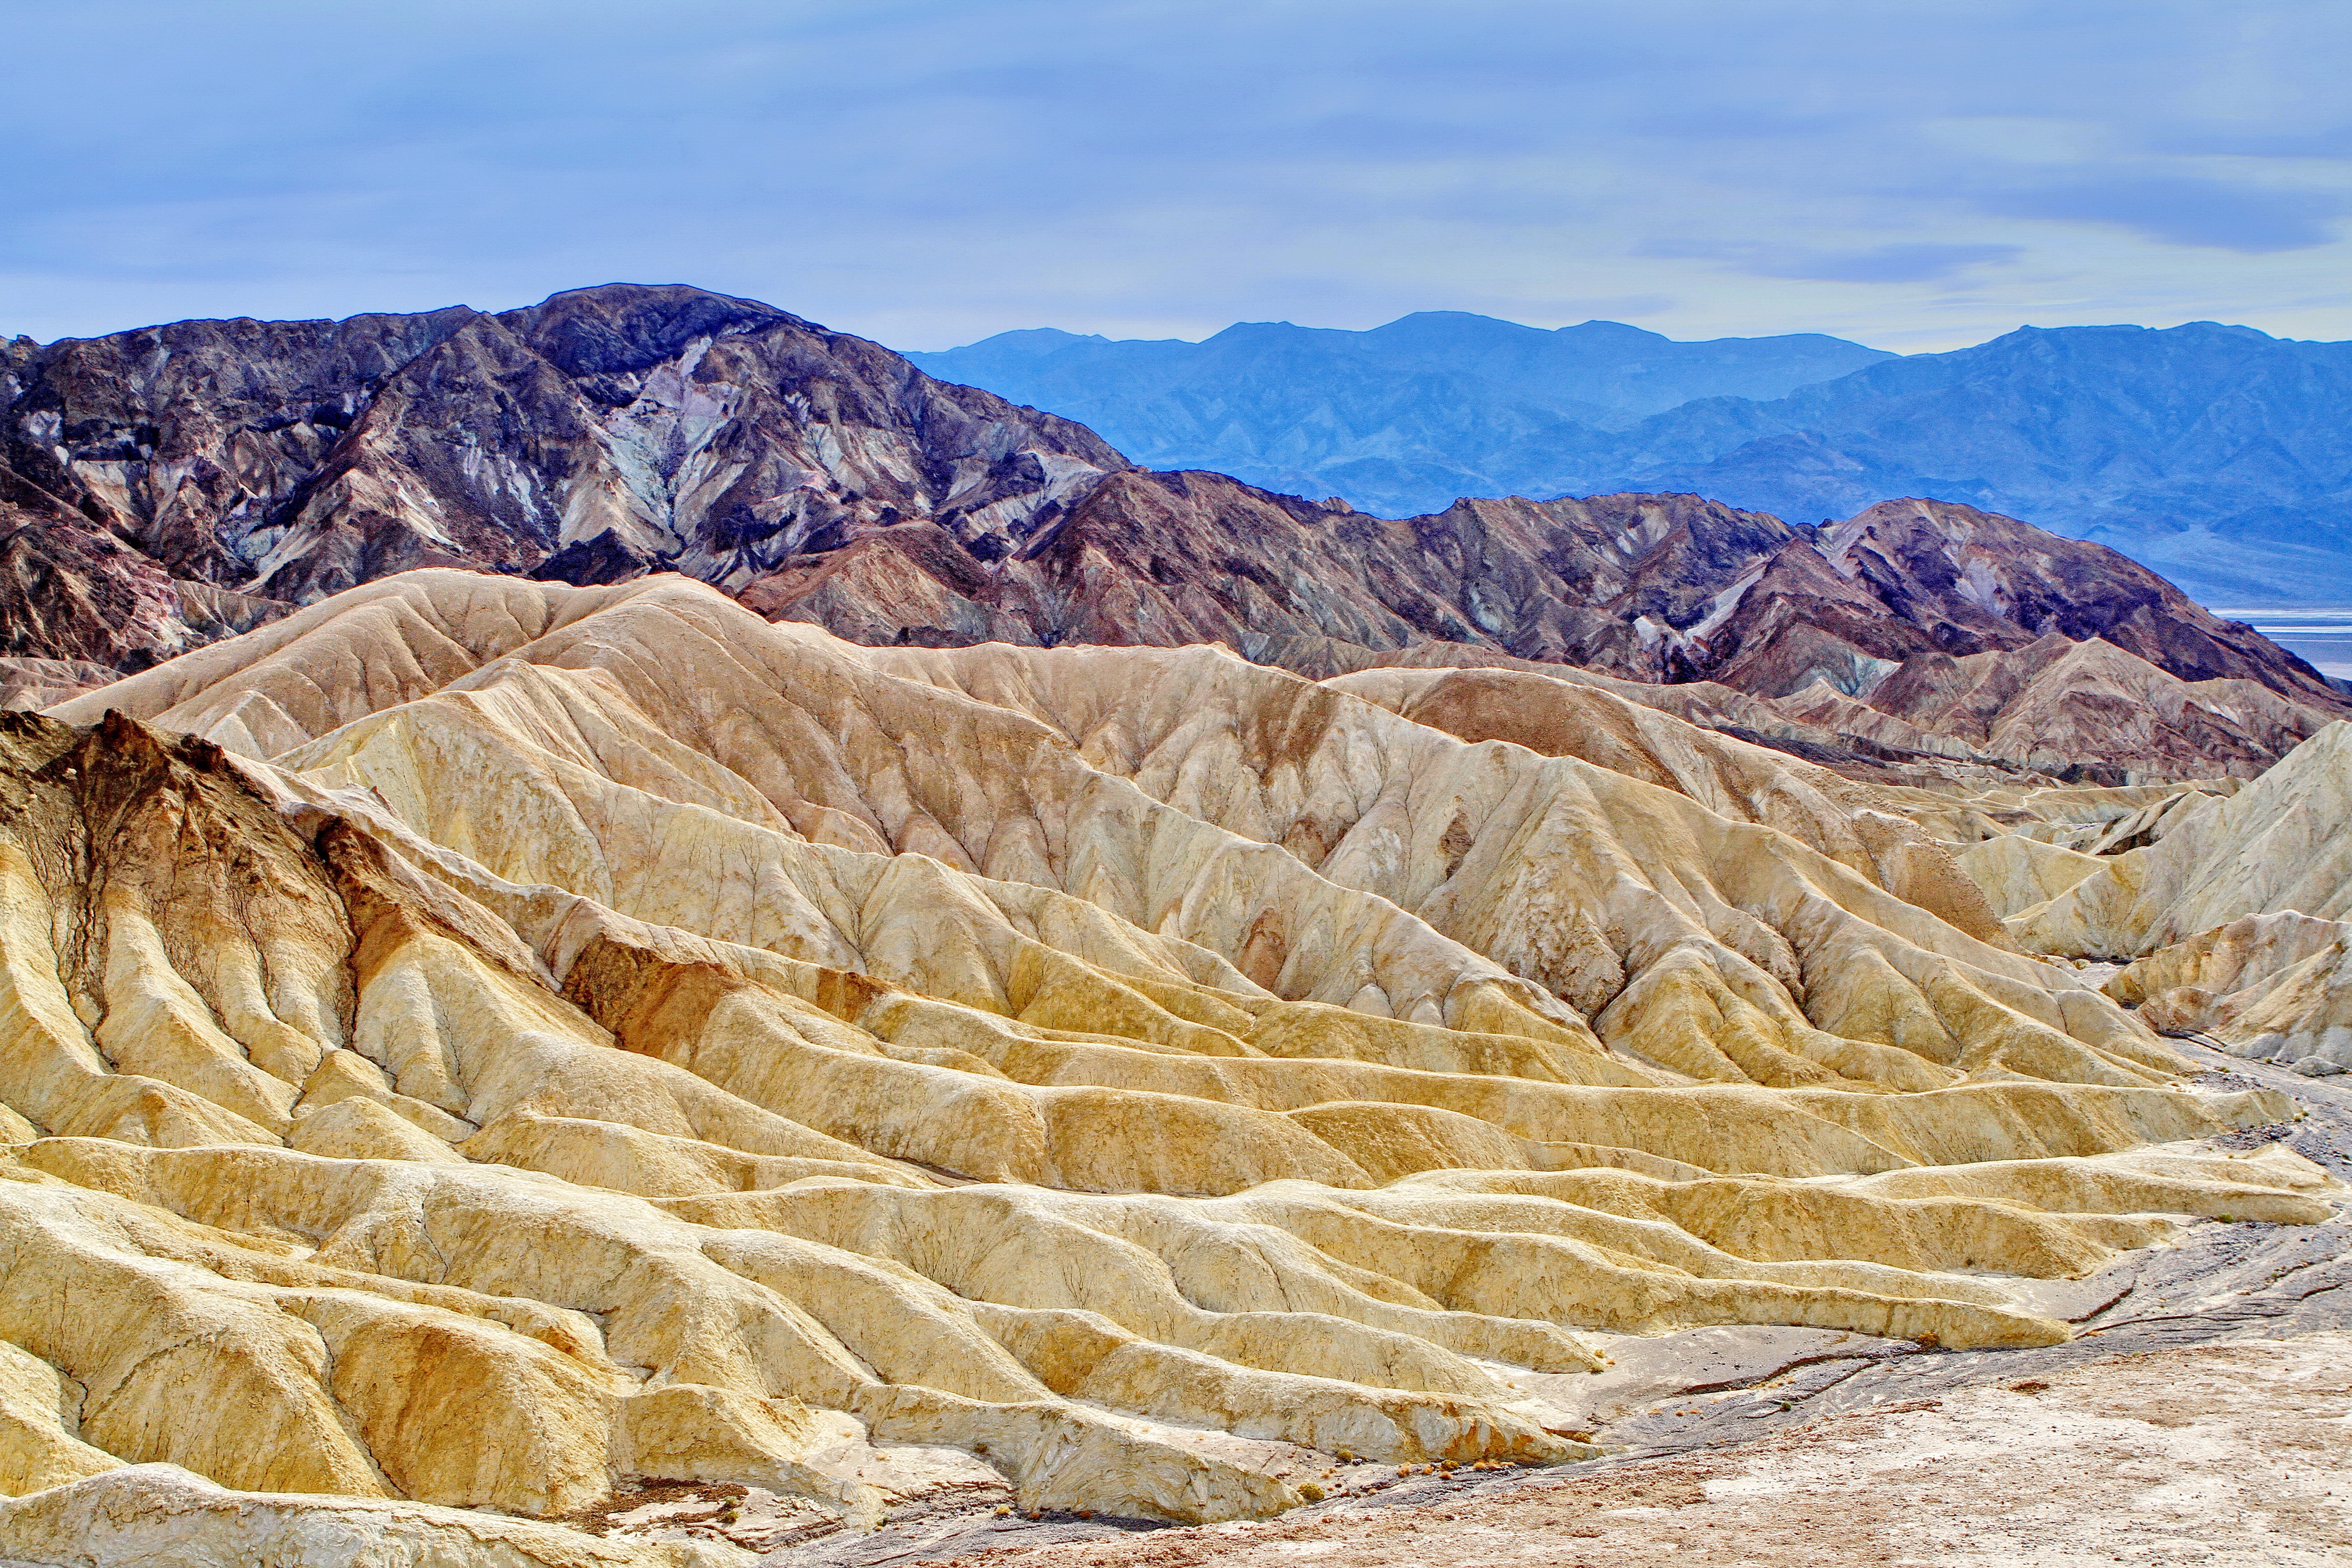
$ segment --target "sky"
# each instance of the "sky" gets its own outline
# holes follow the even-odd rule
[[[2223,320],[2295,338],[2352,339],[2352,4],[2218,0],[1885,0],[1881,3],[1290,0],[651,3],[0,0],[8,65],[0,114],[0,334],[86,335],[191,316],[315,317],[465,304],[500,310],[599,281],[686,282],[754,298],[901,349],[940,349],[1019,326],[1196,339],[1239,320],[1363,329],[1416,310],[1465,310],[1548,327],[1604,317],[1687,339],[1818,330],[1907,353],[1962,346],[2020,326]]]

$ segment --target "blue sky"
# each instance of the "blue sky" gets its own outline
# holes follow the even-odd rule
[[[1961,345],[2020,325],[2222,319],[2294,337],[2352,338],[2352,5],[2148,0],[1543,3],[902,3],[393,4],[0,0],[10,68],[0,102],[0,331],[48,339],[193,315],[318,316],[464,303],[496,310],[605,279],[691,282],[757,298],[902,348],[940,348],[1019,325],[1196,338],[1239,319],[1364,328],[1416,309],[1465,309],[1547,326],[1606,316],[1687,338],[1818,329],[1905,351]]]

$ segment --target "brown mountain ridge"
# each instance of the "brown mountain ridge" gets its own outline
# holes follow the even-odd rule
[[[758,303],[688,288],[606,285],[495,315],[464,309],[326,322],[193,321],[43,346],[16,339],[0,363],[0,656],[133,670],[359,584],[420,566],[459,566],[589,585],[670,569],[719,586],[770,618],[810,622],[866,645],[1227,644],[1248,658],[1319,678],[1399,659],[1432,644],[1661,685],[1709,681],[1781,704],[1762,727],[1852,758],[1960,755],[2011,768],[2103,766],[2129,773],[2253,773],[2348,707],[2311,668],[2242,625],[2223,622],[2116,552],[1960,505],[1885,501],[1839,524],[1805,528],[1688,495],[1479,500],[1397,521],[1262,490],[1214,473],[1141,471],[1080,425],[927,376],[895,353]],[[12,668],[17,704],[60,690],[55,672]],[[2112,646],[2124,659],[2054,660],[2051,639]],[[2054,692],[2042,677],[2055,662],[2074,683]]]

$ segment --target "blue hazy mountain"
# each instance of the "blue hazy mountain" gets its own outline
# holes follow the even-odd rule
[[[1341,496],[1360,509],[1397,515],[1434,510],[1456,496],[1687,490],[1801,522],[1849,515],[1877,500],[1907,495],[1965,502],[2124,550],[2212,603],[2352,603],[2352,343],[2285,341],[2241,326],[2023,328],[1979,346],[1902,357],[1815,335],[1679,343],[1620,323],[1592,322],[1551,332],[1461,314],[1428,313],[1364,333],[1240,325],[1202,342],[1120,342],[1048,331],[1008,333],[963,349],[911,356],[927,370],[1087,422],[1141,463],[1222,469],[1276,489]]]
[[[1626,489],[1689,489],[1801,522],[1843,516],[1889,495],[1931,496],[2008,513],[2053,531],[2105,542],[2154,566],[2209,602],[2305,603],[2352,601],[2352,343],[2283,341],[2245,327],[2200,322],[2160,331],[2127,326],[2019,330],[1971,349],[1891,360],[1774,400],[1701,399],[1594,440],[1548,475],[1527,470],[1510,476],[1540,492]]]
[[[1626,324],[1595,321],[1550,331],[1463,312],[1421,312],[1368,331],[1309,329],[1281,322],[1237,324],[1204,341],[1117,341],[1045,329],[1007,332],[962,348],[907,356],[929,374],[1080,420],[1138,461],[1158,468],[1212,468],[1275,489],[1344,497],[1360,509],[1399,515],[1441,509],[1458,496],[1507,493],[1563,447],[1582,450],[1592,433],[1622,430],[1649,416],[1705,397],[1769,399],[1895,356],[1819,333],[1683,343]]]

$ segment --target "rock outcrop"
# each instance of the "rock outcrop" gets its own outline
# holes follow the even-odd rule
[[[2076,974],[2010,951],[1927,839],[1874,816],[1896,799],[1596,693],[1554,726],[1425,671],[1318,683],[1211,648],[864,648],[671,575],[589,588],[430,569],[366,584],[37,715],[0,713],[0,1559],[133,1561],[172,1551],[290,1563],[373,1531],[398,1562],[662,1561],[651,1549],[452,1509],[561,1521],[647,1477],[745,1488],[817,1529],[854,1527],[946,1484],[1007,1502],[1192,1521],[1271,1513],[1312,1497],[1335,1457],[1549,1464],[1588,1454],[1559,1395],[1617,1335],[1708,1323],[1798,1323],[1980,1347],[2063,1340],[2029,1282],[2086,1272],[2203,1213],[2307,1223],[2330,1212],[2307,1174],[2168,1145],[2280,1118],[2279,1096],[2183,1092],[2171,1050]]]
[[[2285,911],[2250,915],[2199,934],[2134,963],[2109,981],[2105,988],[2164,1033],[2199,1033],[2217,1040],[2233,1054],[2297,1068],[2310,1076],[2333,1076],[2352,1069],[2352,924]]]
[[[1708,645],[1711,672],[1733,684],[1770,695],[1800,690],[1816,678],[1854,671],[1858,679],[1831,682],[1851,691],[1876,686],[1867,664],[1924,664],[1909,682],[1940,689],[1953,684],[1940,658],[2018,649],[2053,634],[2072,642],[2106,641],[2181,679],[2245,679],[2289,694],[2311,694],[2315,675],[2242,625],[2220,621],[2164,580],[2102,545],[2067,539],[1969,506],[1907,499],[1877,503],[1841,522],[1809,531],[1808,550],[1783,550],[1758,579],[1718,605]]]
[[[2257,780],[2116,790],[1978,792],[1941,808],[1909,813],[1921,831],[1958,847],[1956,863],[1979,887],[2017,944],[2031,952],[2114,960],[2125,964],[2103,987],[2162,1034],[2200,1037],[2229,1052],[2327,1077],[2352,1068],[2351,875],[2338,833],[2352,781],[2352,725],[2337,722],[2305,742]]]
[[[2324,725],[2336,721],[2334,708],[2305,694],[2285,695],[2242,677],[2186,681],[2104,639],[2074,643],[2053,632],[2022,648],[1951,658],[1933,655],[1905,661],[1857,700],[1821,680],[1775,704],[1782,715],[1846,742],[1869,741],[1895,751],[2002,762],[2059,776],[2178,780],[2219,774],[2253,777]]]
[[[0,1505],[0,1537],[18,1561],[71,1563],[79,1568],[144,1568],[158,1563],[248,1568],[306,1568],[327,1563],[366,1563],[372,1568],[735,1568],[743,1556],[719,1545],[597,1538],[553,1524],[400,1501],[230,1492],[173,1465],[155,1464],[119,1468],[78,1485]]]
[[[449,563],[597,581],[640,574],[656,561],[734,587],[793,555],[904,517],[997,536],[1048,521],[1071,490],[1125,461],[1082,426],[926,377],[894,353],[757,303],[686,288],[614,287],[561,294],[536,307],[490,315],[465,309],[312,322],[193,321],[22,350],[1,388],[0,458],[15,476],[4,495],[57,554],[60,502],[96,552],[128,554],[129,564],[68,562],[50,570],[93,586],[137,572],[294,605],[419,564]],[[195,616],[121,628],[153,660],[205,637]],[[69,628],[18,652],[131,662]]]
[[[289,605],[208,583],[175,577],[146,553],[48,493],[0,467],[0,672],[9,706],[19,692],[93,686],[194,647],[250,628],[287,612]]]
[[[1222,641],[1254,660],[1318,677],[1383,664],[1477,658],[1578,668],[1658,689],[1633,700],[1686,711],[1675,686],[1702,683],[1759,698],[1742,726],[1899,762],[1920,755],[2110,781],[2255,773],[2352,707],[2311,669],[2242,625],[2221,622],[2122,556],[1969,509],[1919,501],[1886,502],[1832,529],[1803,532],[1695,497],[1622,495],[1550,501],[1465,501],[1435,516],[1392,521],[1271,495],[1214,475],[1126,473],[1105,479],[1051,530],[983,567],[934,531],[893,528],[747,587],[743,602],[771,617],[811,621],[864,642],[1167,645]]]
[[[2248,915],[2293,911],[2330,921],[2352,914],[2352,847],[2339,831],[2352,791],[2352,724],[2338,722],[2301,744],[2280,763],[2232,795],[2199,804],[2144,846],[2116,856],[2095,874],[2075,882],[2046,903],[2017,913],[2008,923],[2035,951],[2139,956]]]
[[[1896,792],[1856,783],[1829,768],[1664,716],[1603,687],[1522,670],[1381,668],[1334,679],[1325,683],[1466,741],[1506,741],[1548,756],[1574,755],[1601,767],[1683,794],[1726,817],[1767,825],[1839,861],[1980,940],[2006,942],[1997,912],[1948,847],[1907,818],[1912,803]]]

